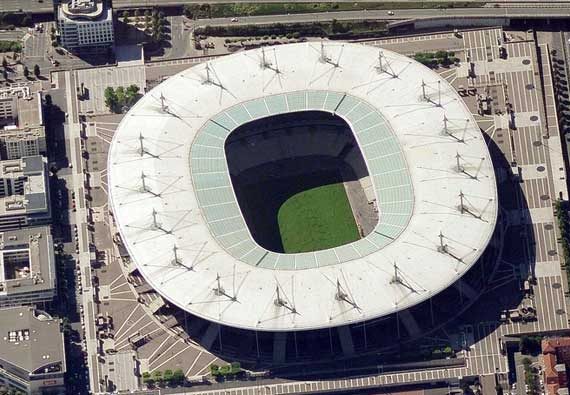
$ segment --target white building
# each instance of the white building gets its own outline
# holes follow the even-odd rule
[[[285,332],[341,327],[402,312],[432,298],[455,283],[474,265],[485,250],[495,228],[498,209],[495,176],[487,145],[469,109],[450,84],[435,72],[400,54],[358,44],[307,42],[237,53],[189,68],[152,89],[133,107],[117,129],[109,153],[108,172],[110,205],[122,239],[136,267],[154,289],[169,302],[193,315],[216,324],[250,331]],[[264,118],[315,110],[342,117],[354,134],[370,176],[370,193],[378,206],[379,219],[372,232],[356,241],[329,249],[289,254],[269,250],[258,243],[243,215],[243,202],[237,198],[231,179],[233,168],[238,172],[283,159],[354,152],[336,144],[338,139],[296,138],[294,133],[263,133],[245,138],[233,150],[241,159],[235,167],[228,165],[226,145],[233,132],[242,125]],[[216,338],[217,327],[213,324],[203,343]],[[253,151],[263,143],[266,150]]]
[[[105,4],[102,0],[71,0],[58,6],[58,13],[57,18],[60,37],[62,46],[72,51],[81,52],[95,52],[106,49],[112,46],[114,42],[113,19],[112,9]]]

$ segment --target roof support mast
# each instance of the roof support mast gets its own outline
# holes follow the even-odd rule
[[[160,197],[161,195],[158,193],[153,192],[147,185],[146,182],[146,177],[147,177],[144,172],[141,172],[141,177],[142,187],[141,191],[144,193],[148,193],[156,197]]]
[[[423,79],[422,80],[421,86],[422,92],[422,99],[427,102],[431,103],[437,107],[442,107],[441,100],[441,81],[437,80],[438,86],[438,101],[436,102],[429,96],[427,95],[426,90],[427,85]]]
[[[261,48],[262,56],[261,63],[260,65],[262,69],[268,69],[273,71],[277,74],[281,73],[277,64],[277,60],[275,66],[267,59],[265,49],[264,47]]]
[[[224,296],[228,298],[231,302],[237,301],[237,298],[234,294],[233,296],[228,294],[222,286],[221,283],[221,278],[219,274],[220,273],[217,273],[216,280],[216,286],[214,289],[214,293],[218,296]]]
[[[398,78],[398,76],[394,71],[391,66],[389,61],[388,60],[385,56],[382,50],[379,50],[378,57],[378,65],[376,68],[379,74],[380,73],[385,73],[389,75],[393,78]]]
[[[158,222],[157,217],[158,214],[156,210],[153,208],[152,213],[153,220],[152,227],[153,229],[162,231],[163,232],[166,234],[170,234],[173,232],[168,230],[167,230]]]
[[[453,254],[449,249],[449,248],[448,244],[444,243],[444,236],[441,230],[438,236],[440,242],[438,248],[438,252],[448,255],[460,262],[463,262],[463,259]]]
[[[339,58],[335,63],[326,53],[324,44],[321,40],[320,51],[320,60],[322,63],[326,63],[331,65],[336,68],[340,66],[339,62],[341,53],[340,55],[339,53]]]
[[[394,262],[394,275],[391,281],[390,280],[390,284],[398,284],[408,289],[412,292],[414,293],[418,293],[418,290],[413,287],[404,277],[396,262]]]
[[[343,301],[347,303],[353,307],[358,310],[360,310],[360,308],[354,299],[346,292],[344,290],[340,282],[341,281],[337,279],[337,291],[335,295],[336,300]]]
[[[158,155],[155,155],[149,152],[144,146],[144,139],[145,139],[141,132],[140,134],[139,132],[139,155],[142,157],[146,154],[156,159],[160,159]]]
[[[161,105],[161,111],[165,113],[168,113],[168,107],[165,103],[165,98],[161,91],[160,97]]]
[[[282,298],[279,284],[277,284],[276,287],[276,299],[274,300],[274,304],[278,307],[282,307],[288,310],[293,314],[297,314],[297,312],[296,308],[292,305],[290,305],[288,301]]]

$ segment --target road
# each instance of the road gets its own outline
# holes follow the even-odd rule
[[[77,204],[77,210],[70,217],[69,221],[71,225],[78,225],[78,249],[74,257],[79,263],[81,275],[84,280],[82,284],[81,305],[83,306],[86,344],[89,358],[88,363],[90,383],[90,388],[98,388],[97,361],[97,345],[92,284],[91,283],[91,272],[89,246],[89,239],[86,224],[87,209],[85,205],[84,177],[80,143],[81,139],[80,134],[79,111],[76,99],[76,83],[74,74],[67,70],[64,75],[68,113],[67,122],[65,126],[66,136],[69,143],[69,158],[72,165],[72,173],[69,179],[69,189],[75,193]]]
[[[21,11],[30,12],[38,14],[51,13],[53,9],[53,5],[52,0],[2,0],[0,6],[0,12],[7,11]],[[141,7],[159,7],[174,6],[195,3],[204,3],[204,0],[114,0],[114,9]],[[533,0],[503,0],[493,3],[507,3],[515,7],[517,4],[522,5],[538,5],[538,7],[547,7],[555,4],[564,5],[568,2],[564,0],[547,0],[540,2]],[[241,2],[250,3],[261,2],[265,3],[270,2],[283,2],[283,0],[235,0],[232,2]],[[453,3],[457,0],[421,0],[426,3],[433,2],[446,2]],[[322,2],[352,2],[352,0],[319,0]],[[211,0],[207,3],[227,3],[229,0]],[[394,2],[400,2],[404,3],[418,0],[391,0]],[[362,0],[361,3],[372,2],[379,2],[376,0]],[[463,0],[469,2],[477,2],[477,0]]]
[[[205,1],[195,0],[114,0],[114,8],[126,8],[140,6],[170,6],[197,3],[202,3]],[[260,2],[267,3],[269,2],[282,3],[284,0],[235,0],[231,2],[242,2],[251,3]],[[539,3],[536,0],[504,0],[500,2],[511,3]],[[319,0],[322,2],[351,2],[354,0]],[[426,2],[456,2],[456,0],[423,0]],[[540,2],[539,4],[552,3],[566,3],[562,0],[547,1]],[[390,0],[393,2],[399,2],[404,3],[418,1],[416,0]],[[212,0],[207,3],[227,3],[227,0]],[[378,0],[363,0],[359,3],[372,2],[378,2]],[[477,0],[466,0],[466,2],[477,2]]]
[[[515,18],[546,18],[561,19],[570,17],[570,8],[546,8],[540,7],[504,8],[478,8],[456,9],[421,9],[399,10],[395,11],[395,15],[387,15],[386,10],[371,10],[322,13],[312,13],[288,15],[273,15],[240,17],[238,22],[232,24],[258,24],[304,22],[325,21],[334,19],[341,20],[375,19],[392,20],[451,17],[456,18],[466,17],[487,18],[496,17]],[[214,25],[231,24],[231,18],[213,18],[211,19],[203,19],[196,21],[200,25]]]

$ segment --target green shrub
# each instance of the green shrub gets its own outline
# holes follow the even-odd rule
[[[0,52],[21,52],[22,49],[21,44],[15,41],[0,41]]]
[[[230,365],[231,370],[230,368],[232,374],[236,374],[242,371],[241,366],[239,362],[232,362]]]

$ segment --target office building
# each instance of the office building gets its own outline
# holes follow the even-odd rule
[[[49,314],[31,307],[14,307],[0,310],[0,385],[30,394],[39,394],[48,393],[53,394],[64,393],[64,376],[66,369],[63,334],[60,329],[59,320],[52,318]]]
[[[113,18],[112,10],[104,1],[98,0],[69,0],[71,1],[61,3],[58,8],[57,20],[61,42],[61,45],[72,52],[98,52],[102,50],[106,50],[114,44]]]
[[[0,231],[47,223],[51,217],[51,213],[49,201],[49,191],[47,169],[47,158],[40,156],[29,156],[14,160],[8,160],[0,161]]]
[[[23,305],[27,304],[48,302],[52,300],[56,293],[55,262],[52,237],[48,225],[39,227],[30,227],[18,230],[0,232],[0,307]]]

